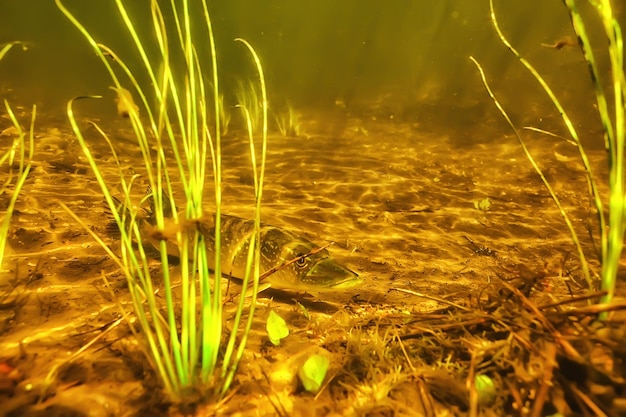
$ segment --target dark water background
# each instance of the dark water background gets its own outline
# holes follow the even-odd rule
[[[525,71],[499,41],[490,23],[488,1],[446,0],[394,0],[386,2],[375,0],[263,0],[209,1],[218,44],[221,71],[226,89],[237,80],[252,77],[249,59],[241,45],[232,40],[241,36],[257,47],[266,71],[274,109],[288,104],[301,108],[326,109],[339,108],[357,113],[417,122],[430,129],[446,126],[461,129],[478,125],[495,110],[483,90],[476,70],[468,58],[472,54],[482,63],[493,86],[518,123],[536,122],[552,112],[551,106]],[[52,0],[0,0],[3,19],[0,28],[0,43],[16,40],[31,41],[31,48],[25,53],[12,51],[0,65],[0,92],[23,104],[38,103],[46,113],[62,112],[66,101],[77,95],[113,93],[106,88],[112,83],[84,39],[59,11]],[[512,43],[544,74],[577,121],[590,124],[587,131],[594,132],[597,127],[587,69],[577,48],[554,49],[541,47],[573,33],[563,3],[557,0],[496,0],[496,9],[502,27]],[[132,66],[136,56],[112,0],[65,0],[64,4],[74,12],[98,40],[110,46]],[[125,1],[136,24],[151,41],[149,0]],[[93,109],[101,116],[114,116],[114,107],[109,104]],[[606,45],[595,27],[592,31],[599,51]]]

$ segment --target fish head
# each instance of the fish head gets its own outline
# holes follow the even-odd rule
[[[294,262],[286,265],[268,277],[268,281],[275,287],[295,290],[316,291],[332,290],[349,288],[357,285],[363,281],[356,273],[336,262],[326,249],[321,250],[311,242],[301,241],[283,246],[281,257],[286,263],[296,258],[300,258]],[[310,256],[302,257],[312,252]]]

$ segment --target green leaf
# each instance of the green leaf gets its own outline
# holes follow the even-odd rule
[[[326,355],[314,354],[307,359],[298,371],[298,376],[305,390],[312,393],[317,393],[321,387],[326,375],[330,361]]]
[[[477,375],[475,378],[475,385],[477,393],[478,393],[479,403],[483,405],[491,405],[496,400],[497,394],[495,384],[493,380],[487,376],[483,374],[484,375]]]
[[[267,319],[266,326],[268,337],[272,344],[278,346],[280,343],[280,341],[289,335],[289,330],[285,320],[272,310],[271,309]]]

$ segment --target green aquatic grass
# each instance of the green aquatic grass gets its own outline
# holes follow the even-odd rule
[[[241,108],[244,113],[244,125],[246,125],[249,131],[258,132],[259,125],[262,121],[262,104],[257,85],[252,81],[248,79],[244,80],[238,79],[235,89],[235,95],[239,108]]]
[[[609,173],[608,220],[605,211],[605,203],[598,189],[597,180],[574,124],[556,95],[535,67],[516,50],[504,35],[499,26],[494,9],[493,0],[489,0],[492,23],[501,41],[538,82],[561,116],[571,138],[577,148],[586,173],[589,189],[598,219],[601,248],[601,288],[607,293],[602,298],[601,303],[610,303],[614,295],[619,262],[623,247],[626,214],[624,178],[624,138],[626,126],[624,97],[626,81],[623,57],[623,41],[621,28],[614,14],[609,0],[597,0],[589,3],[602,24],[611,70],[604,74],[599,71],[597,63],[597,52],[593,51],[587,29],[590,20],[581,14],[575,0],[563,0],[582,51],[589,68],[596,99],[596,106],[603,128],[605,148],[607,152]],[[594,284],[579,238],[567,213],[531,155],[517,130],[487,84],[486,78],[479,64],[474,60],[480,71],[484,83],[490,95],[501,113],[513,129],[533,167],[538,172],[565,220],[577,249],[584,276],[592,289]]]
[[[36,106],[33,106],[31,113],[30,127],[28,132],[25,132],[17,118],[14,111],[9,102],[5,98],[4,105],[7,115],[10,120],[15,131],[15,136],[8,149],[3,152],[0,156],[0,167],[7,163],[8,169],[8,178],[1,184],[0,195],[10,193],[9,203],[5,212],[0,219],[0,269],[3,264],[7,238],[9,231],[10,223],[18,197],[29,174],[31,167],[31,163],[34,152],[34,127],[36,116]],[[15,41],[3,45],[0,49],[0,62],[12,48],[20,45],[24,51],[28,48],[24,42]]]
[[[2,185],[0,196],[10,192],[9,204],[3,216],[0,220],[0,269],[3,264],[7,238],[12,217],[18,197],[29,174],[31,167],[31,163],[34,152],[34,125],[36,117],[36,106],[33,106],[31,114],[30,127],[28,133],[24,131],[17,119],[13,110],[8,101],[4,100],[5,109],[16,131],[16,137],[13,141],[10,147],[0,158],[0,168],[6,163],[9,167],[9,176]],[[17,169],[13,166],[17,162]]]
[[[188,403],[223,396],[231,384],[242,356],[252,321],[260,271],[260,213],[267,144],[267,98],[263,73],[259,58],[249,43],[238,38],[252,56],[258,76],[262,125],[260,153],[256,150],[253,133],[249,132],[253,171],[255,178],[255,230],[250,242],[246,272],[236,314],[226,332],[220,269],[222,186],[222,127],[225,117],[220,93],[215,41],[207,2],[150,1],[150,15],[155,43],[139,36],[136,21],[129,14],[122,0],[114,1],[141,67],[130,69],[113,50],[100,43],[59,0],[55,0],[58,7],[85,38],[106,69],[116,90],[126,87],[139,101],[136,107],[125,94],[119,97],[126,105],[129,120],[143,160],[143,172],[127,178],[112,140],[100,126],[92,124],[107,144],[117,167],[119,185],[105,181],[101,165],[92,154],[75,113],[78,100],[92,97],[79,97],[68,103],[67,114],[73,130],[100,186],[121,233],[121,254],[114,254],[95,236],[121,268],[127,278],[132,299],[133,311],[140,329],[137,335],[143,340],[147,355],[161,379],[165,390],[173,401]],[[142,201],[150,200],[155,224],[146,227],[132,198],[140,174],[152,191]],[[158,277],[152,276],[142,242],[149,237],[157,241],[162,268]],[[197,226],[207,211],[215,215],[215,232],[214,247],[208,247],[207,239]],[[168,245],[177,245],[180,261],[180,283],[175,282],[168,262]],[[210,205],[204,202],[206,177],[212,177],[214,191]],[[183,205],[176,202],[176,181],[181,183]],[[148,78],[151,89],[144,89],[137,80],[139,74]],[[214,256],[215,271],[210,272],[208,256]],[[123,192],[119,201],[113,195],[118,185]],[[201,45],[207,46],[208,56],[195,49]],[[251,302],[246,306],[246,291],[252,291]],[[160,295],[154,293],[161,280]],[[165,157],[170,151],[174,158]]]
[[[296,138],[302,135],[302,114],[296,110],[289,104],[286,105],[286,110],[280,113],[275,113],[274,116],[278,130],[283,137],[287,137]]]
[[[21,46],[23,50],[28,50],[27,43],[20,41],[14,41],[2,45],[0,48],[0,62],[4,58],[7,53],[13,48],[17,46]]]
[[[596,63],[596,59],[586,28],[586,22],[573,0],[564,0],[575,32],[589,69],[594,88],[598,113],[603,126],[605,146],[608,156],[609,177],[608,222],[606,221],[601,199],[597,192],[592,194],[595,200],[600,224],[602,272],[601,271],[602,289],[608,293],[603,298],[602,302],[609,303],[614,295],[619,262],[622,253],[624,240],[626,208],[625,200],[624,153],[626,121],[624,97],[626,85],[626,78],[623,57],[623,39],[620,25],[614,14],[609,0],[597,0],[591,3],[601,21],[607,43],[610,65],[609,75],[601,74]],[[609,105],[607,97],[612,97],[613,116]],[[604,82],[609,85],[609,91],[605,91]],[[582,145],[578,141],[578,148],[582,150]]]
[[[229,133],[230,125],[232,114],[230,110],[227,106],[225,102],[224,94],[220,93],[219,95],[218,110],[220,117],[221,137],[225,136]]]

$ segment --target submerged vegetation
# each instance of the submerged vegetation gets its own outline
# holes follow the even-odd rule
[[[296,138],[302,136],[302,114],[295,109],[289,104],[287,104],[286,111],[273,115],[275,116],[276,124],[280,133],[283,137],[292,138]]]
[[[125,274],[132,298],[132,311],[124,311],[132,330],[142,343],[171,400],[188,404],[222,397],[228,390],[240,361],[253,318],[259,273],[259,230],[267,135],[267,103],[263,73],[256,53],[245,40],[239,40],[251,54],[257,69],[260,95],[256,96],[254,121],[261,125],[261,151],[257,151],[254,137],[250,131],[250,148],[255,189],[255,224],[247,253],[247,266],[237,311],[226,332],[220,262],[222,240],[220,234],[222,195],[221,139],[227,122],[219,81],[215,42],[207,2],[172,2],[166,7],[156,0],[150,1],[150,15],[156,44],[140,37],[137,30],[137,18],[132,17],[122,1],[114,2],[141,63],[141,68],[129,68],[114,51],[97,41],[92,33],[66,8],[61,0],[56,0],[57,6],[85,37],[106,69],[117,93],[118,112],[129,119],[143,158],[143,168],[130,178],[126,175],[114,142],[103,129],[92,123],[107,144],[118,169],[118,184],[104,178],[99,161],[93,156],[75,112],[81,97],[68,103],[67,112],[73,130],[101,188],[121,236],[121,256],[116,255],[96,236]],[[160,255],[161,267],[158,273],[151,269],[143,242],[151,237],[156,240]],[[198,225],[208,212],[215,213],[215,236],[209,239]],[[180,277],[173,276],[167,251],[170,245],[176,245],[180,260]],[[149,200],[151,225],[148,237],[140,207]],[[207,204],[205,178],[212,176],[213,199]],[[139,184],[147,184],[150,191],[138,202],[132,198],[143,193]],[[140,74],[150,80],[151,89],[139,84]],[[163,280],[164,298],[157,294],[157,280]],[[123,191],[119,200],[114,194],[118,186]],[[209,51],[208,56],[198,51],[201,46]],[[157,58],[151,60],[153,48],[158,51]],[[174,198],[182,192],[182,205]],[[150,105],[149,96],[155,97],[156,104]],[[253,295],[246,304],[248,291]],[[207,112],[210,108],[215,112],[211,117]],[[138,106],[132,96],[139,96]]]
[[[490,0],[491,20],[499,37],[502,42],[539,83],[560,115],[567,130],[580,155],[580,160],[584,167],[591,197],[598,220],[598,231],[600,238],[601,288],[604,293],[601,299],[603,304],[611,303],[615,290],[617,273],[622,252],[626,227],[626,176],[624,162],[626,123],[626,111],[625,98],[626,78],[624,64],[622,30],[614,14],[610,0],[603,0],[592,3],[598,18],[602,23],[603,33],[607,42],[607,49],[610,65],[609,78],[600,72],[597,62],[598,51],[594,53],[588,32],[589,20],[584,18],[574,0],[568,0],[564,2],[568,12],[582,52],[589,69],[596,100],[595,106],[602,124],[604,144],[607,153],[608,171],[608,197],[605,201],[599,190],[598,180],[589,161],[587,153],[573,122],[556,95],[542,76],[529,61],[524,58],[505,37],[498,23],[494,9],[493,0]],[[591,291],[595,286],[586,256],[570,217],[550,183],[533,157],[521,135],[487,84],[484,73],[477,61],[472,59],[479,69],[484,83],[491,97],[514,132],[532,166],[539,175],[567,225],[578,253],[584,277]],[[558,136],[544,131],[551,136]],[[613,104],[608,103],[612,97]]]
[[[0,217],[0,310],[11,309],[18,305],[20,296],[15,294],[14,290],[21,284],[22,277],[16,275],[11,279],[5,279],[10,276],[4,262],[11,222],[19,195],[31,170],[34,150],[36,106],[32,107],[29,129],[25,131],[17,117],[13,108],[5,98],[4,105],[7,116],[11,123],[11,127],[5,129],[0,133],[0,137],[7,137],[11,138],[6,149],[2,150],[0,154],[0,169],[6,169],[8,173],[0,188],[0,198],[3,202],[3,212]],[[20,42],[12,42],[2,46],[0,50],[0,62],[11,49],[18,45],[25,49],[25,45]],[[0,323],[0,333],[3,327]]]
[[[623,363],[619,360],[604,367],[602,363],[612,348],[617,357],[624,353],[613,341],[623,339],[623,332],[614,332],[616,328],[623,327],[623,320],[611,313],[626,308],[623,303],[612,303],[616,288],[626,229],[626,196],[624,162],[626,123],[626,107],[625,102],[626,74],[624,65],[622,28],[613,12],[611,0],[601,0],[590,2],[595,17],[584,17],[575,0],[563,0],[589,72],[596,100],[594,104],[601,122],[608,169],[608,196],[602,195],[599,181],[593,170],[590,159],[572,120],[554,91],[535,67],[514,48],[502,31],[496,17],[493,0],[489,0],[491,20],[500,40],[540,85],[558,112],[578,153],[586,175],[589,193],[597,219],[600,248],[598,255],[601,264],[600,279],[600,292],[596,291],[597,281],[592,271],[573,221],[554,188],[553,181],[547,178],[518,129],[492,90],[482,67],[475,58],[470,57],[478,69],[484,86],[499,111],[513,131],[527,158],[539,176],[565,222],[575,246],[588,288],[588,295],[555,302],[555,306],[584,300],[593,305],[565,310],[569,317],[579,317],[563,321],[559,316],[559,309],[550,318],[543,312],[551,307],[538,305],[527,299],[528,285],[516,288],[505,285],[522,303],[522,311],[529,313],[535,325],[540,325],[545,336],[538,343],[528,340],[522,344],[530,357],[527,362],[542,368],[541,376],[536,380],[533,396],[525,399],[522,391],[510,385],[516,411],[522,415],[568,415],[573,409],[586,416],[623,415],[624,408],[619,401],[620,394],[603,396],[596,393],[622,391],[617,386],[623,384]],[[599,19],[605,39],[610,70],[607,75],[599,70],[598,61],[600,54],[593,46],[589,32],[593,18]],[[471,387],[470,399],[473,415],[477,415],[477,399],[481,395],[477,384]],[[472,354],[472,359],[483,359],[495,342],[491,341],[486,351],[481,345]],[[557,134],[530,127],[526,129],[559,138]],[[584,375],[579,383],[572,381],[575,374]],[[576,336],[567,339],[559,328]],[[521,342],[521,333],[515,332],[515,338]],[[495,353],[489,352],[490,357],[500,356],[502,352]],[[574,404],[568,404],[561,399],[573,399]],[[524,380],[523,376],[516,371],[517,379]],[[599,317],[604,323],[594,323]],[[539,351],[542,357],[533,358]],[[560,49],[563,45],[555,44],[555,48]],[[475,372],[473,363],[470,373]],[[545,340],[548,334],[552,341]],[[537,284],[530,283],[530,289]],[[524,320],[516,320],[516,325]]]
[[[251,133],[257,133],[263,121],[263,104],[256,83],[248,79],[244,80],[238,79],[235,90],[235,94],[237,105],[242,111],[244,123],[243,124]]]
[[[2,313],[18,304],[0,295],[0,417],[55,415],[428,416],[626,416],[626,352],[622,346],[626,319],[612,312],[626,309],[624,300],[613,300],[624,232],[624,71],[621,31],[607,0],[590,2],[607,39],[611,72],[598,71],[597,54],[574,0],[563,0],[577,36],[538,45],[537,50],[569,48],[577,38],[591,72],[608,156],[608,182],[595,174],[597,153],[584,148],[573,121],[541,74],[509,42],[497,21],[493,0],[489,11],[498,39],[542,86],[562,119],[578,152],[562,158],[583,161],[571,183],[587,182],[598,226],[600,265],[587,258],[595,246],[579,232],[583,209],[572,211],[558,175],[570,171],[542,169],[541,159],[554,150],[533,148],[524,133],[556,135],[536,128],[518,129],[493,91],[480,64],[472,57],[490,97],[513,131],[518,142],[459,147],[385,107],[387,95],[368,112],[355,111],[349,97],[323,100],[340,108],[338,120],[288,105],[269,108],[263,67],[252,45],[241,38],[232,43],[252,60],[253,76],[242,74],[231,92],[223,88],[209,0],[147,0],[144,10],[125,0],[110,1],[130,50],[115,51],[63,0],[55,0],[56,6],[87,43],[108,76],[103,92],[114,98],[118,119],[109,124],[82,117],[100,96],[79,96],[65,106],[70,132],[41,132],[42,143],[61,143],[52,149],[72,164],[44,161],[29,172],[35,144],[35,107],[26,133],[20,115],[4,101],[11,137],[0,157],[6,213],[0,226],[0,245],[6,245],[10,219],[22,185],[32,186],[34,198],[23,193],[24,205],[52,196],[50,205],[35,205],[32,223],[22,214],[16,229],[31,228],[40,239],[29,253],[17,232],[12,241],[24,266],[44,270],[39,283],[23,280],[30,311],[5,319]],[[330,261],[329,247],[346,257],[357,272]],[[266,165],[269,125],[287,140],[278,138]],[[262,212],[277,221],[277,227],[260,223]],[[46,176],[50,193],[35,194]],[[552,198],[558,208],[538,216]],[[532,168],[519,163],[520,145]],[[61,193],[65,183],[85,191]],[[69,142],[77,143],[81,156],[73,156]],[[574,240],[576,260],[564,243]],[[0,48],[0,58],[18,42]],[[225,214],[226,208],[247,213]]]
[[[2,268],[5,249],[11,218],[20,192],[30,171],[34,149],[34,125],[36,117],[36,105],[32,109],[29,131],[25,132],[22,126],[9,102],[5,98],[4,105],[7,115],[13,126],[2,132],[2,136],[14,137],[8,148],[0,156],[0,168],[8,167],[9,174],[7,178],[2,184],[0,191],[0,197],[8,200],[5,211],[0,221],[0,269]],[[22,42],[12,42],[2,46],[0,50],[0,62],[11,49],[16,46],[26,47]]]

